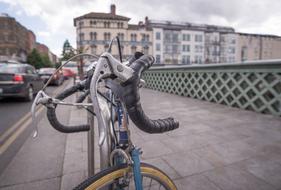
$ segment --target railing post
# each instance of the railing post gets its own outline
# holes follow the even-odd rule
[[[88,175],[89,177],[94,175],[95,173],[95,154],[94,156],[95,150],[95,145],[94,141],[95,136],[94,127],[94,117],[89,111],[87,116],[88,122],[89,126],[90,124],[90,129],[88,133]],[[92,106],[88,108],[93,112],[94,111]],[[88,98],[88,102],[90,103],[92,102],[90,98]]]

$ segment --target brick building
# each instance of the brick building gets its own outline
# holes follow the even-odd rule
[[[0,17],[0,60],[7,60],[11,59],[19,61],[26,61],[26,57],[28,52],[28,43],[29,45],[28,38],[28,30],[23,26],[15,20],[16,19],[11,17],[7,14],[1,14]]]

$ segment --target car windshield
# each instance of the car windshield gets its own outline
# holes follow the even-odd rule
[[[22,71],[21,67],[17,66],[19,65],[11,64],[1,64],[0,62],[0,73],[20,73]]]
[[[56,69],[54,68],[43,68],[39,70],[39,72],[40,74],[45,73],[50,74],[54,73]]]

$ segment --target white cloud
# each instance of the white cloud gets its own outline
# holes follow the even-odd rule
[[[45,37],[49,37],[51,35],[50,32],[44,31],[41,31],[37,32],[39,36]]]
[[[181,21],[232,26],[238,31],[254,33],[267,33],[281,35],[281,2],[278,0],[244,0],[243,3],[239,1],[234,1],[218,0],[215,2],[212,0],[178,0],[174,1],[170,0],[140,0],[136,1],[128,0],[41,0],[0,0],[0,2],[9,3],[14,10],[18,14],[24,13],[32,17],[39,17],[46,26],[45,30],[34,31],[38,36],[42,42],[49,46],[51,50],[57,54],[61,54],[62,44],[67,37],[72,45],[76,46],[76,37],[75,28],[73,25],[73,18],[77,17],[90,12],[108,12],[111,3],[115,3],[117,7],[117,13],[132,18],[131,22],[135,23],[147,16],[151,19]]]

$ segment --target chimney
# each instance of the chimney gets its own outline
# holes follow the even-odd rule
[[[145,26],[148,27],[148,17],[146,15],[145,20]]]
[[[116,8],[115,4],[111,4],[110,8],[110,12],[112,15],[116,15]]]

